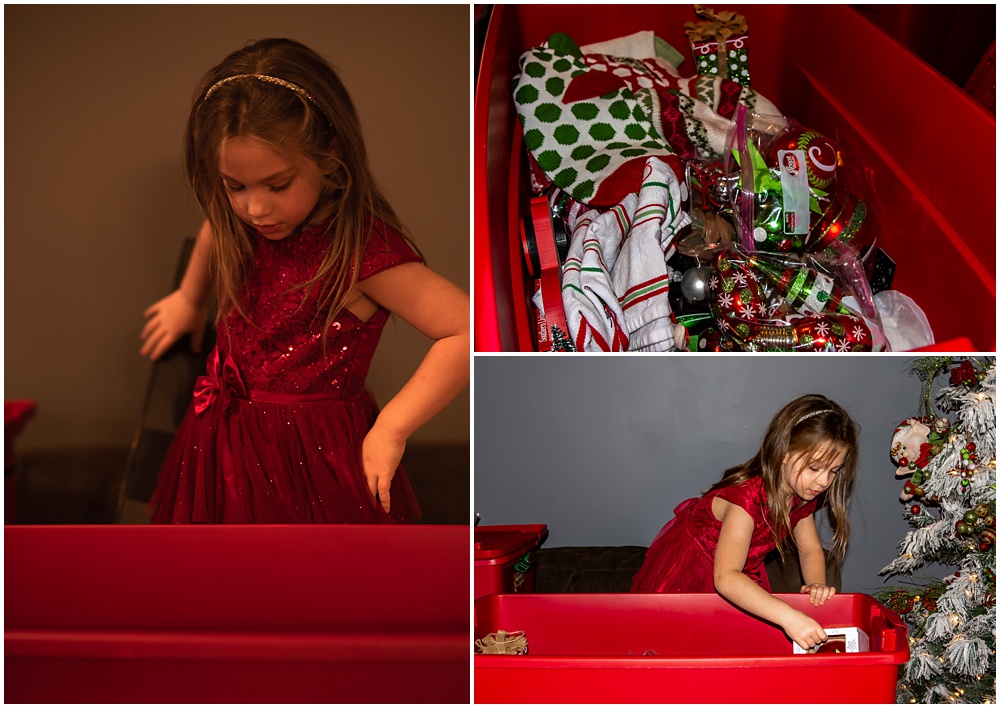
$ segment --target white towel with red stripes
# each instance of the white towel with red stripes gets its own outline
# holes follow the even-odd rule
[[[686,197],[686,188],[668,163],[657,157],[650,157],[645,164],[642,186],[638,194],[629,194],[612,209],[585,211],[569,224],[572,234],[570,246],[562,271],[562,296],[569,333],[577,351],[670,351],[680,346],[683,332],[672,316],[668,298],[670,275],[666,262],[674,252],[673,238],[692,220],[681,204]]]

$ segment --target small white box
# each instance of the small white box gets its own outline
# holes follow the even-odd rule
[[[823,628],[828,637],[828,641],[818,647],[807,651],[803,649],[796,643],[792,642],[794,654],[805,654],[820,653],[827,654],[868,652],[870,649],[869,638],[866,632],[857,627],[839,627],[835,628]]]

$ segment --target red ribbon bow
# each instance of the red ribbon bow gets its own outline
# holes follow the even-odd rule
[[[207,364],[207,373],[196,380],[193,397],[195,412],[200,415],[221,399],[225,411],[228,407],[232,395],[242,398],[248,398],[247,390],[239,369],[228,354],[220,368],[219,352],[215,348],[209,358]]]

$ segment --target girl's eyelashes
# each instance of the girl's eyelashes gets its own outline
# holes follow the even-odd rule
[[[292,182],[290,181],[280,185],[269,185],[269,189],[273,192],[279,193],[287,190],[291,186]],[[238,192],[246,188],[242,185],[236,184],[232,184],[224,182],[223,185],[225,190],[229,192]]]

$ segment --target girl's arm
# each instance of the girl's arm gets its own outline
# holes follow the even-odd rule
[[[826,565],[825,554],[815,526],[814,515],[802,519],[793,529],[792,535],[798,550],[800,566],[805,585],[801,588],[801,593],[809,593],[811,605],[822,605],[836,594],[835,588],[826,585]]]
[[[399,316],[419,331],[435,341],[412,376],[394,397],[385,404],[362,445],[362,461],[372,494],[377,496],[386,512],[390,507],[390,483],[403,454],[407,439],[453,400],[469,381],[470,337],[468,294],[420,263],[407,263],[376,274],[358,283],[360,293]]]
[[[207,219],[199,231],[186,271],[179,288],[166,297],[153,304],[144,312],[147,322],[141,333],[143,343],[140,354],[157,361],[182,335],[190,333],[192,348],[196,352],[200,351],[207,314],[207,305],[211,286],[209,268],[212,244],[212,233]]]
[[[747,511],[735,504],[716,498],[713,502],[713,514],[723,522],[715,557],[714,568],[715,588],[721,595],[749,613],[780,626],[793,641],[806,650],[825,641],[827,637],[820,624],[804,613],[794,609],[765,590],[742,572],[746,562],[754,528],[754,521]]]

